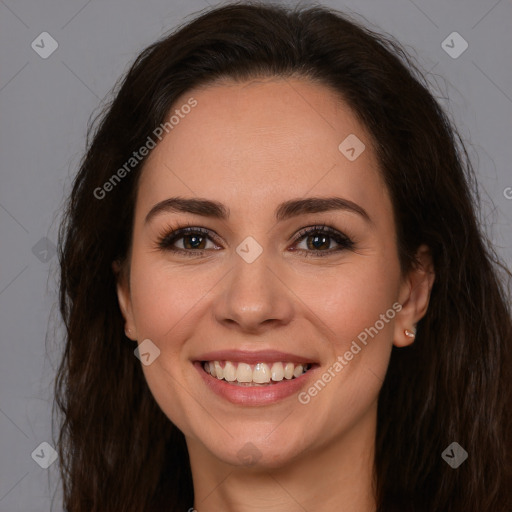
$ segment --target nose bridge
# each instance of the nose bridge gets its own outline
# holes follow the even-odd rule
[[[271,261],[272,250],[264,249],[253,237],[248,237],[239,244],[233,257],[233,267],[228,279],[224,283],[224,289],[216,304],[215,315],[219,322],[237,323],[242,329],[253,330],[260,328],[262,324],[277,323],[286,323],[290,321],[293,310],[290,294],[286,292],[286,287],[276,275],[278,266]]]

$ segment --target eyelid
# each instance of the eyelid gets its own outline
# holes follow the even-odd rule
[[[292,236],[290,240],[296,242],[301,239],[306,235],[316,232],[320,232],[331,235],[344,238],[348,240],[350,239],[347,235],[340,231],[326,224],[315,224],[300,229],[296,234]]]

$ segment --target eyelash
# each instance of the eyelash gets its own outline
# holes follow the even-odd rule
[[[217,243],[216,237],[212,239],[210,230],[189,225],[185,227],[178,226],[174,227],[168,226],[158,237],[156,249],[170,252],[183,254],[190,257],[199,256],[212,249],[183,249],[173,248],[172,245],[178,240],[188,235],[202,235]],[[293,243],[297,244],[312,234],[318,234],[327,235],[341,246],[339,249],[319,250],[294,249],[296,251],[304,253],[306,257],[324,257],[338,253],[344,250],[350,250],[354,248],[355,244],[351,239],[337,230],[329,226],[323,225],[315,225],[301,229],[294,238]]]

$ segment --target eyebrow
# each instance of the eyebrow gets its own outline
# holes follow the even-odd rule
[[[358,214],[367,222],[373,224],[372,220],[366,211],[359,205],[347,199],[336,197],[309,197],[309,198],[289,200],[278,205],[275,212],[276,221],[280,222],[299,215],[337,210],[347,211]],[[165,212],[177,212],[188,213],[216,219],[227,220],[230,214],[230,210],[220,202],[201,198],[192,198],[172,197],[155,204],[150,210],[145,219],[146,224],[150,222],[155,216]]]

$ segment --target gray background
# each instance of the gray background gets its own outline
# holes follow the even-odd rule
[[[50,511],[51,499],[55,494],[54,511],[61,511],[57,463],[44,470],[30,456],[43,441],[53,444],[51,434],[52,385],[59,354],[59,329],[56,305],[57,258],[54,253],[61,207],[85,146],[86,123],[117,80],[141,50],[193,13],[215,4],[202,0],[0,0],[0,314],[0,512]],[[478,173],[485,226],[502,258],[511,266],[512,173],[510,169],[512,122],[512,0],[336,0],[319,3],[359,13],[382,30],[391,33],[413,53],[439,91],[438,95],[470,145],[470,154]],[[30,45],[45,30],[58,42],[57,51],[43,60]],[[451,58],[440,45],[455,30],[470,44],[458,58]]]

